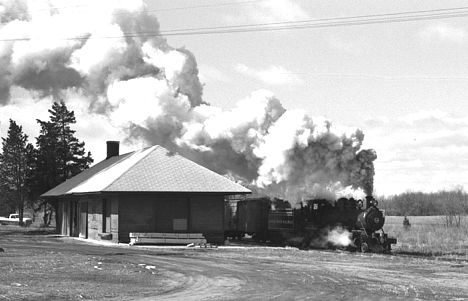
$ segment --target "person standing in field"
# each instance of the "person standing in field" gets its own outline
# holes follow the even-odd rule
[[[403,221],[403,225],[405,230],[409,230],[410,229],[411,225],[409,221],[409,220],[405,214]]]

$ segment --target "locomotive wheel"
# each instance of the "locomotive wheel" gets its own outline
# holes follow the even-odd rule
[[[367,243],[362,243],[361,246],[361,251],[362,253],[366,253],[369,252],[369,247]]]

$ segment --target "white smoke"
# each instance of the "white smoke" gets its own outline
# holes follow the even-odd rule
[[[352,233],[346,229],[339,226],[334,228],[325,227],[312,232],[310,233],[313,235],[310,241],[309,247],[313,248],[317,248],[324,249],[334,247],[341,248],[350,246],[354,246],[352,238]]]
[[[87,109],[89,116],[95,116],[101,126],[125,132],[127,143],[158,144],[178,152],[220,173],[229,175],[253,187],[258,187],[294,201],[321,191],[329,191],[334,194],[347,188],[364,190],[366,194],[372,193],[375,153],[371,150],[361,150],[364,134],[358,129],[341,128],[322,118],[312,118],[300,110],[287,111],[273,93],[262,90],[254,92],[228,111],[223,111],[203,101],[203,89],[199,79],[196,59],[188,49],[173,49],[159,33],[158,20],[146,11],[143,1],[80,1],[79,12],[66,7],[61,1],[0,1],[0,39],[22,38],[26,40],[13,40],[0,43],[0,105],[7,108],[14,100],[14,91],[22,89],[35,98],[33,103],[62,99],[76,107]]]
[[[345,229],[340,227],[338,227],[333,229],[328,233],[327,237],[327,241],[333,245],[339,247],[346,247],[351,245],[352,243],[352,233]]]

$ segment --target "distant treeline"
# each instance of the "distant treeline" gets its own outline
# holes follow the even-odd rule
[[[468,195],[461,187],[450,191],[442,191],[429,193],[417,192],[406,192],[398,195],[387,197],[383,197],[379,198],[379,206],[386,211],[386,215],[406,215],[417,216],[440,215],[451,215],[455,216],[468,215]]]

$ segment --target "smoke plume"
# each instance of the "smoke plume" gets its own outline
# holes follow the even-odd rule
[[[227,112],[203,101],[203,86],[199,79],[197,61],[188,49],[171,47],[159,33],[159,24],[155,16],[146,11],[143,1],[81,1],[79,8],[64,7],[61,1],[37,1],[0,1],[0,50],[0,105],[7,106],[13,101],[12,91],[24,90],[35,97],[34,102],[63,98],[68,103],[71,97],[87,107],[90,115],[105,117],[109,127],[115,127],[125,132],[127,142],[138,142],[149,145],[158,144],[184,155],[219,173],[231,176],[247,185],[258,187],[294,201],[322,190],[334,193],[347,187],[364,190],[368,194],[372,193],[375,151],[361,149],[364,135],[360,129],[341,128],[322,118],[313,118],[299,110],[286,110],[278,99],[269,91],[261,90],[252,93]]]

